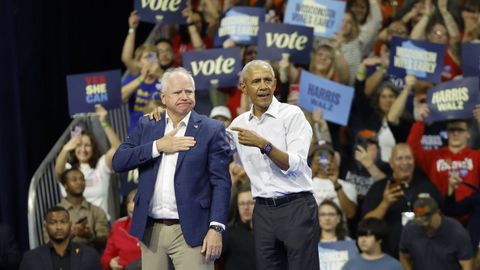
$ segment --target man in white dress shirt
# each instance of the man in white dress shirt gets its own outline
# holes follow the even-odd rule
[[[253,220],[257,269],[267,270],[274,269],[319,269],[319,262],[317,246],[319,239],[318,209],[312,193],[312,175],[307,163],[308,150],[312,136],[312,130],[303,113],[299,107],[292,105],[281,103],[273,96],[276,86],[276,81],[272,67],[266,61],[254,60],[245,65],[240,78],[240,87],[243,93],[249,97],[253,105],[251,110],[242,114],[233,120],[231,129],[235,134],[238,155],[252,184],[252,193],[256,200],[256,205],[253,216]]]

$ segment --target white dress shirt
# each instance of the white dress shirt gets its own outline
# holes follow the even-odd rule
[[[243,166],[251,182],[253,197],[273,197],[285,195],[290,193],[305,192],[305,191],[312,192],[312,183],[311,170],[307,163],[308,152],[312,136],[312,129],[300,108],[296,106],[279,102],[275,97],[267,110],[260,119],[253,115],[253,108],[248,112],[242,114],[234,119],[229,127],[237,127],[252,130],[270,142],[272,145],[281,150],[288,153],[289,165],[289,169],[286,171],[281,170],[267,155],[261,154],[259,148],[255,147],[240,145],[238,142],[238,137],[235,131],[230,131],[235,139],[237,152]]]
[[[152,218],[165,219],[179,219],[174,188],[174,179],[178,157],[178,152],[168,154],[159,152],[154,141],[152,147],[152,157],[156,158],[162,155],[162,159],[159,168],[155,184],[155,189],[151,200],[149,210],[150,208],[149,214]],[[190,111],[178,124],[179,128],[174,137],[183,137],[186,131],[191,113]],[[165,113],[166,122],[165,131],[165,135],[174,129],[172,120],[168,117],[168,113]]]

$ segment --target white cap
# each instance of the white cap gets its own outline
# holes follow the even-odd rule
[[[226,106],[217,106],[212,109],[210,114],[210,118],[213,118],[217,116],[221,116],[226,118],[230,120],[232,119],[230,111]]]

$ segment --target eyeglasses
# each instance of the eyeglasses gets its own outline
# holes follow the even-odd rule
[[[255,201],[249,201],[247,202],[239,202],[238,205],[240,207],[253,206],[255,205]]]
[[[449,33],[438,30],[433,30],[432,33],[433,34],[437,36],[448,36],[448,34]]]
[[[447,128],[447,132],[450,133],[459,132],[457,133],[462,133],[467,131],[466,129],[460,128]]]
[[[336,213],[319,213],[319,216],[322,217],[328,217],[332,218],[338,216],[338,214]]]

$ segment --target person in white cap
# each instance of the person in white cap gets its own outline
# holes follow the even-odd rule
[[[223,122],[226,128],[229,126],[232,120],[232,118],[230,110],[225,106],[216,106],[211,110],[210,115],[209,117],[216,120]]]

